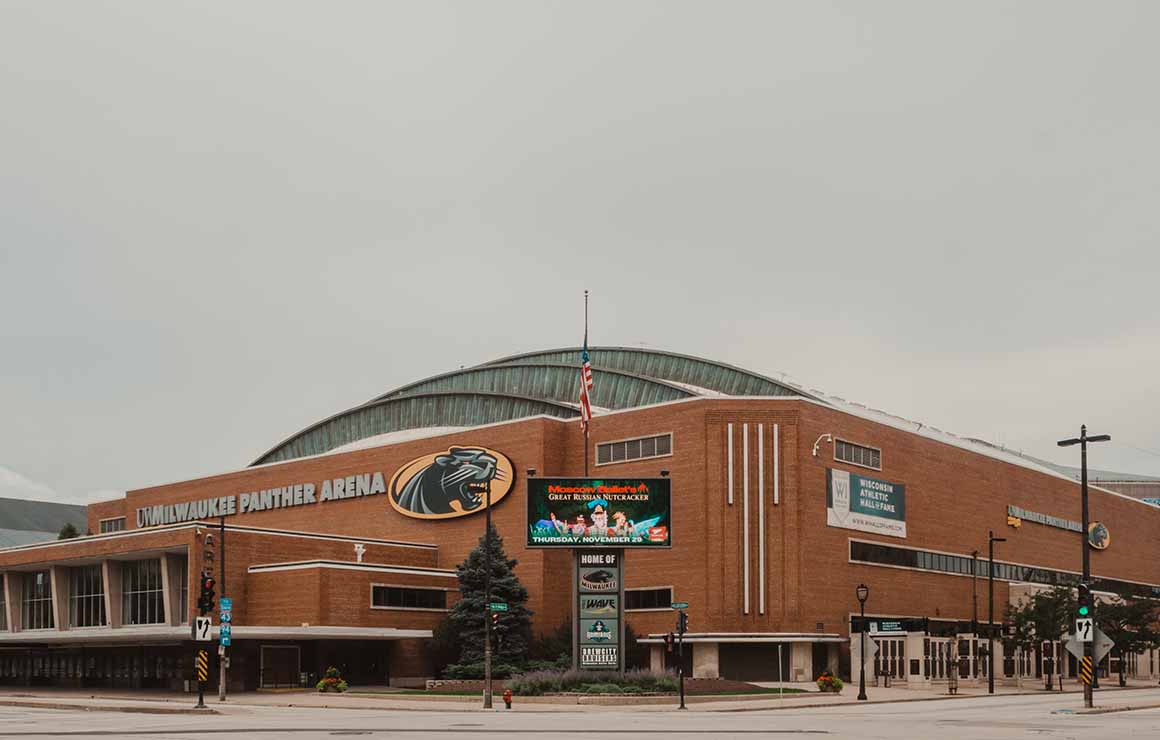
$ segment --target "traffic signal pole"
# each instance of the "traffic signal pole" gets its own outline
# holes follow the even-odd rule
[[[491,709],[493,704],[492,687],[492,676],[491,617],[491,545],[491,484],[489,479],[486,484],[485,523],[486,528],[484,543],[484,566],[485,570],[484,585],[484,602],[485,606],[484,633],[485,638],[484,651],[484,686],[483,709]]]
[[[1081,524],[1082,572],[1080,594],[1082,603],[1082,595],[1086,592],[1088,600],[1089,615],[1094,619],[1094,600],[1090,595],[1091,575],[1090,571],[1088,483],[1087,454],[1087,446],[1089,442],[1111,441],[1110,435],[1101,435],[1087,436],[1086,425],[1081,425],[1081,437],[1058,441],[1060,447],[1072,446],[1078,443],[1081,447]],[[1083,662],[1091,667],[1091,681],[1084,681],[1084,707],[1090,709],[1093,705],[1093,684],[1096,680],[1097,671],[1094,664],[1093,643],[1089,641],[1083,643],[1084,654]],[[1085,605],[1080,603],[1081,608]]]

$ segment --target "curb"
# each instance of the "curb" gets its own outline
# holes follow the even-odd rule
[[[81,704],[61,702],[47,702],[8,700],[0,700],[0,706],[6,706],[26,708],[91,711],[154,714],[170,714],[193,715],[221,714],[217,710],[209,708],[202,709],[166,707],[147,707]]]
[[[1156,709],[1160,708],[1160,703],[1153,703],[1144,705],[1128,706],[1098,707],[1090,709],[1062,710],[1057,710],[1052,714],[1096,715],[1140,710]]]

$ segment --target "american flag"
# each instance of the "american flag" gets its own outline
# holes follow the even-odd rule
[[[587,432],[588,425],[592,417],[592,413],[589,392],[594,386],[593,377],[587,345],[587,338],[585,337],[584,346],[582,352],[581,382],[579,402],[581,414],[581,427],[583,431]]]

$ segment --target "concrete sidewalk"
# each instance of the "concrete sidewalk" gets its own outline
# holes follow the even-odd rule
[[[415,695],[392,693],[359,693],[357,689],[345,694],[323,694],[313,691],[268,693],[250,692],[230,696],[226,703],[219,703],[215,694],[205,699],[209,711],[225,714],[245,714],[251,707],[446,712],[480,712],[481,696]],[[181,693],[153,691],[80,690],[58,689],[11,689],[0,689],[0,705],[93,711],[121,711],[165,714],[208,711],[192,709],[197,697]],[[848,685],[841,694],[808,693],[787,694],[780,698],[775,694],[707,696],[701,695],[686,697],[688,709],[695,712],[730,712],[841,706],[857,704],[857,688]],[[515,697],[513,712],[615,711],[630,707],[637,712],[672,712],[677,706],[677,697],[591,696],[560,696],[556,697]],[[888,688],[867,688],[868,704],[978,698],[987,698],[986,687],[963,687],[956,696],[926,689]],[[1059,691],[997,686],[995,696],[1034,695],[1060,695]],[[1097,696],[1106,697],[1100,709],[1113,710],[1118,706],[1113,697],[1119,687],[1098,689]],[[1160,702],[1160,688],[1143,682],[1129,682],[1127,689],[1155,689]],[[498,694],[494,699],[495,711],[507,711]],[[1069,687],[1065,694],[1077,694],[1079,689]]]

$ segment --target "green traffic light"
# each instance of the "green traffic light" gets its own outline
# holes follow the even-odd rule
[[[1086,606],[1078,606],[1078,612],[1080,616],[1087,616],[1089,613],[1089,608]]]

